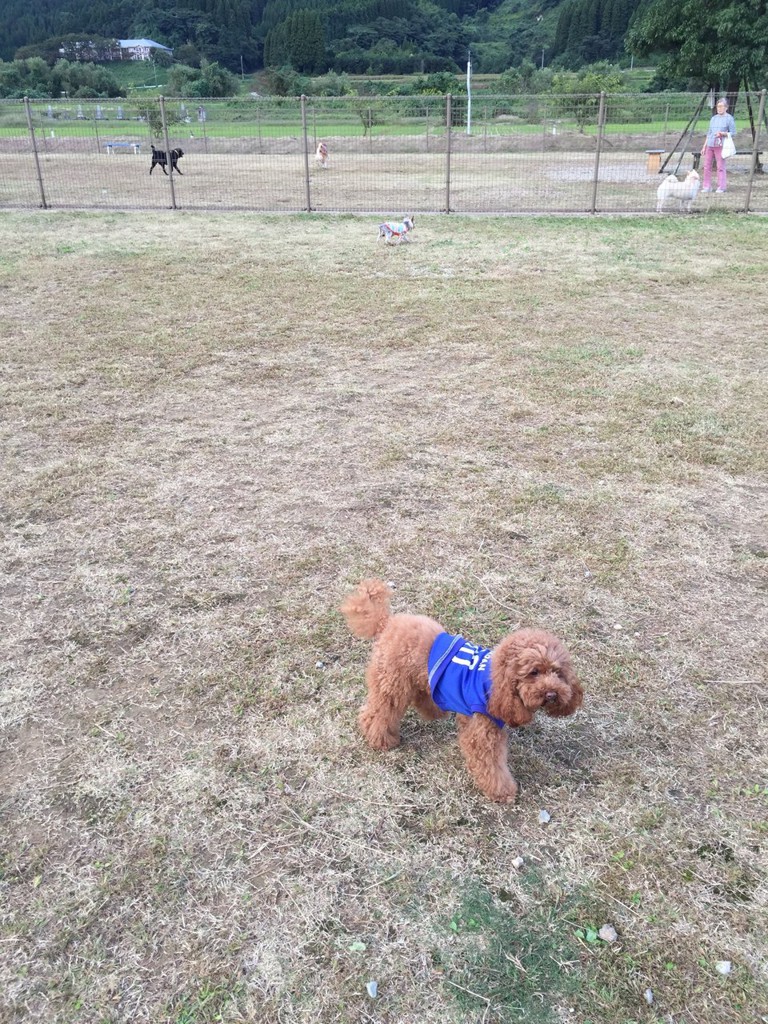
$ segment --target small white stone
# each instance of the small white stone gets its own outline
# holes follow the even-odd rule
[[[646,1001],[649,1006],[653,1004],[654,1000],[654,995],[652,990],[649,988],[645,990],[644,996]]]
[[[616,941],[618,937],[616,930],[611,924],[604,924],[600,929],[597,936],[603,941],[607,943],[612,943]]]
[[[732,970],[732,963],[729,961],[719,961],[715,963],[715,968],[718,973],[724,976],[726,976],[730,974]]]
[[[614,626],[615,631],[616,630],[620,630],[623,628],[621,624],[616,623]]]
[[[551,816],[547,810],[543,809],[539,813],[538,819],[539,823],[545,824],[551,821]]]
[[[519,869],[523,866],[524,862],[524,858],[519,856],[512,860],[512,866],[517,869]]]
[[[322,660],[318,660],[315,664],[315,667],[319,669],[324,667],[324,663]]]
[[[377,996],[377,981],[372,980],[367,983],[366,988],[367,994],[371,999],[375,999]]]

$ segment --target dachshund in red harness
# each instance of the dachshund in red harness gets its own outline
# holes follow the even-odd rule
[[[377,241],[384,239],[387,244],[391,245],[403,242],[410,242],[408,235],[414,228],[414,216],[405,216],[401,223],[386,222],[379,224]]]

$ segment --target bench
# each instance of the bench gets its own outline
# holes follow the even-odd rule
[[[754,167],[755,173],[760,174],[764,173],[761,158],[763,151],[756,151],[754,159]],[[701,150],[691,150],[692,160],[692,169],[698,171],[700,166]],[[751,157],[753,151],[751,150],[737,150],[734,156]]]
[[[140,143],[136,142],[118,141],[120,142],[108,142],[104,143],[108,155],[113,155],[115,150],[125,150],[132,149],[134,154],[139,155],[140,153]]]

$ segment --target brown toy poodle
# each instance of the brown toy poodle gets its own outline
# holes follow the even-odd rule
[[[360,727],[372,748],[387,751],[400,743],[400,723],[407,708],[412,705],[427,721],[441,718],[452,711],[457,713],[459,743],[468,769],[477,786],[493,801],[513,802],[518,787],[507,768],[507,726],[518,727],[528,724],[539,709],[554,717],[569,716],[582,705],[583,691],[572,668],[569,654],[561,642],[551,634],[537,629],[522,629],[504,638],[493,650],[480,649],[460,636],[448,635],[437,621],[423,615],[389,614],[390,588],[379,579],[366,579],[340,607],[353,634],[375,641],[366,676],[368,696],[359,716]]]

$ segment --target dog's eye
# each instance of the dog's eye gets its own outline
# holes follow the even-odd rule
[[[538,675],[539,674],[539,670],[538,668],[534,668],[529,672],[529,676],[534,677]]]

